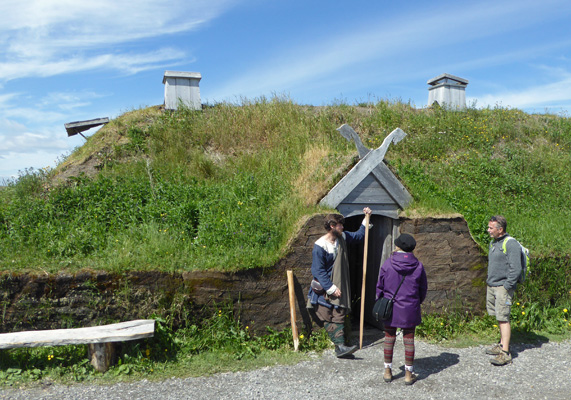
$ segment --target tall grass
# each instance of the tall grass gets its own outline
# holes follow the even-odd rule
[[[51,272],[89,267],[118,271],[133,269],[187,270],[198,269],[231,270],[270,265],[279,259],[300,218],[317,210],[316,204],[357,160],[355,147],[334,130],[342,124],[350,123],[370,149],[378,147],[388,133],[399,126],[408,136],[388,151],[386,161],[412,194],[414,201],[405,212],[423,215],[463,213],[475,240],[487,250],[486,223],[491,214],[504,214],[508,220],[508,231],[532,251],[532,259],[570,254],[571,216],[567,203],[571,193],[571,120],[563,116],[525,114],[518,110],[499,108],[476,109],[454,112],[439,108],[420,110],[399,102],[381,101],[357,107],[344,104],[321,107],[296,106],[290,99],[277,97],[269,99],[243,100],[241,104],[220,103],[200,111],[184,109],[174,112],[161,112],[155,107],[126,113],[90,137],[87,145],[100,160],[100,173],[94,177],[79,176],[59,185],[51,181],[62,170],[89,159],[85,147],[76,151],[55,171],[27,171],[0,193],[0,269],[14,271],[34,270]]]

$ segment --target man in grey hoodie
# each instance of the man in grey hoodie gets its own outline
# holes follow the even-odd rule
[[[491,360],[492,364],[500,366],[511,363],[512,359],[509,349],[511,334],[510,316],[512,301],[518,280],[522,272],[521,255],[521,248],[517,240],[508,240],[510,236],[506,233],[507,221],[503,216],[497,215],[490,219],[488,225],[488,232],[492,239],[488,259],[487,295],[486,304],[488,314],[496,317],[500,332],[500,342],[486,350],[487,354],[496,356]]]

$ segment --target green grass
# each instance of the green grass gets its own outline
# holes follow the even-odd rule
[[[123,343],[119,350],[117,363],[104,373],[96,372],[86,357],[86,346],[69,346],[11,349],[0,352],[0,387],[30,385],[52,382],[64,384],[88,382],[110,383],[141,379],[160,380],[175,376],[179,377],[202,376],[222,372],[241,371],[279,364],[290,364],[305,360],[331,346],[326,333],[322,330],[313,333],[299,332],[299,352],[294,352],[292,334],[290,328],[280,332],[269,329],[266,335],[255,335],[234,316],[230,306],[221,306],[216,314],[174,330],[168,321],[157,319],[155,334],[153,338]]]
[[[468,313],[454,312],[450,313],[423,315],[423,322],[417,329],[417,336],[427,341],[453,347],[464,347],[497,342],[499,338],[499,330],[495,318],[488,315],[476,315]],[[563,306],[553,307],[543,305],[537,302],[527,303],[517,301],[512,308],[511,319],[512,343],[532,343],[552,341],[558,341],[571,338],[571,318],[569,308]]]
[[[217,104],[201,112],[188,110],[160,113],[156,107],[128,112],[94,134],[85,145],[67,158],[55,171],[25,171],[19,179],[0,192],[0,270],[45,272],[90,268],[118,271],[133,269],[185,270],[202,269],[232,270],[271,265],[278,260],[301,219],[317,210],[317,202],[357,160],[355,148],[334,130],[344,122],[356,128],[366,145],[375,149],[395,127],[401,127],[409,136],[390,148],[385,160],[415,198],[404,214],[425,215],[461,213],[467,221],[474,239],[486,250],[488,239],[486,227],[490,215],[503,214],[508,218],[508,231],[531,250],[532,259],[570,255],[571,217],[567,204],[571,194],[571,120],[562,116],[526,114],[518,110],[499,108],[453,112],[442,109],[417,110],[404,103],[383,101],[358,107],[341,104],[320,108],[299,106],[284,98],[260,99],[239,104]],[[89,148],[104,166],[96,177],[78,176],[64,185],[49,184],[58,173],[89,158]]]

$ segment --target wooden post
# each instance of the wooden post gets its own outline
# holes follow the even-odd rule
[[[104,343],[94,343],[88,345],[90,362],[93,366],[98,372],[106,372],[113,363],[113,361],[115,354],[115,348],[114,343],[110,342]]]
[[[287,269],[287,275],[289,294],[290,313],[291,317],[292,332],[294,344],[294,351],[298,351],[299,343],[297,327],[296,322],[296,318],[295,297],[294,288],[293,271]]]
[[[361,299],[360,322],[360,333],[359,337],[360,349],[362,349],[364,322],[365,297],[366,277],[367,262],[368,252],[368,248],[369,226],[370,214],[366,214],[365,219],[365,223],[366,227],[365,232],[364,246],[363,265],[363,271],[362,286]]]

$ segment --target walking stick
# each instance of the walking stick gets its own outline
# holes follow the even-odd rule
[[[364,322],[365,297],[366,277],[367,260],[368,252],[368,244],[369,228],[369,224],[370,214],[366,214],[365,219],[365,225],[366,227],[365,231],[363,263],[363,273],[362,284],[361,299],[360,322],[360,333],[359,337],[360,349],[362,349]]]
[[[293,273],[291,270],[287,270],[287,274],[289,294],[290,312],[291,318],[292,332],[294,344],[294,351],[298,351],[299,343],[297,327],[296,322],[296,314],[295,303],[294,288]]]

